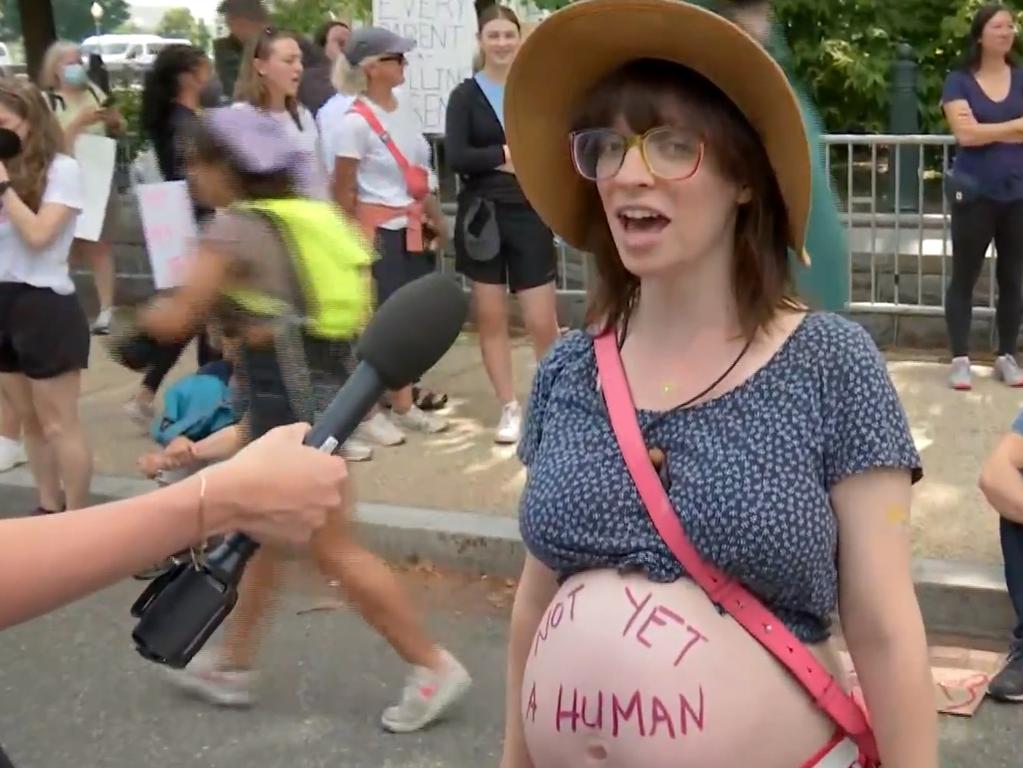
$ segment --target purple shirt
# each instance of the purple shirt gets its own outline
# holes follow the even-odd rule
[[[975,147],[957,147],[954,165],[956,173],[976,183],[982,195],[995,201],[1007,201],[1023,199],[1023,144],[996,143]],[[971,73],[957,70],[950,73],[945,82],[942,98],[942,104],[957,100],[966,100],[979,123],[993,124],[1006,122],[1023,117],[1023,70],[1014,67],[1011,71],[1011,82],[1008,96],[1002,101],[993,101],[985,93]]]

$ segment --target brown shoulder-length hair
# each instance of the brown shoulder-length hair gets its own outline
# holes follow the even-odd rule
[[[299,42],[298,37],[290,32],[267,28],[247,43],[244,47],[239,75],[235,86],[234,97],[235,101],[246,103],[261,109],[266,109],[269,105],[269,93],[265,82],[256,69],[255,63],[256,59],[265,60],[272,55],[274,43],[287,39]],[[284,104],[300,130],[302,126],[299,116],[299,103],[297,98],[288,96]]]
[[[55,116],[49,107],[41,91],[29,82],[11,78],[1,78],[0,83],[0,105],[24,120],[28,126],[28,134],[22,145],[20,154],[6,163],[12,187],[25,204],[33,211],[39,210],[48,180],[48,171],[56,155],[62,151],[64,146],[64,135]]]
[[[789,259],[789,230],[784,201],[766,152],[756,132],[732,101],[708,80],[687,67],[662,60],[647,59],[630,62],[600,81],[583,99],[576,113],[573,130],[611,126],[620,116],[637,135],[657,126],[674,123],[684,114],[687,126],[701,132],[708,160],[729,180],[748,186],[752,200],[739,208],[736,225],[736,249],[732,283],[742,331],[747,339],[769,323],[779,310],[804,307],[794,295]],[[597,279],[587,315],[587,323],[605,330],[618,327],[630,312],[639,294],[639,280],[625,269],[617,251],[594,184],[591,193],[592,227],[587,248],[595,257]]]

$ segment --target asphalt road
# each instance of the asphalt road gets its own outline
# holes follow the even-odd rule
[[[220,711],[189,699],[167,686],[160,669],[138,658],[131,646],[128,608],[143,586],[129,581],[63,610],[0,634],[0,739],[18,768],[145,768],[191,766],[215,768],[436,768],[480,768],[497,765],[502,730],[504,657],[510,591],[505,584],[472,581],[419,572],[405,576],[418,601],[431,613],[431,629],[468,665],[477,682],[468,700],[444,722],[422,734],[396,736],[383,733],[378,725],[379,713],[398,695],[404,671],[388,647],[343,606],[324,606],[322,596],[300,587],[285,600],[265,646],[263,700],[251,711]],[[943,766],[950,768],[1017,768],[1023,739],[1023,708],[985,703],[973,719],[941,718]],[[0,516],[30,507],[28,494],[4,488],[0,502]]]

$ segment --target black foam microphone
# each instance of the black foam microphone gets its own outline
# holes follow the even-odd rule
[[[7,161],[14,158],[20,154],[22,150],[22,143],[20,137],[15,132],[8,129],[0,128],[0,161]]]
[[[468,314],[468,301],[462,289],[452,280],[434,272],[397,290],[379,309],[356,345],[357,367],[303,441],[304,443],[330,453],[346,440],[385,391],[407,387],[435,365],[456,340]],[[232,610],[237,599],[237,588],[247,563],[259,545],[243,533],[228,534],[199,567],[184,561],[152,582],[131,608],[132,615],[139,619],[132,636],[139,654],[149,660],[176,668],[184,668]]]

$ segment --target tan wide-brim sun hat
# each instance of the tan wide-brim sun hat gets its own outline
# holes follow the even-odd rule
[[[793,251],[808,260],[803,247],[811,198],[811,155],[798,101],[782,69],[761,45],[740,28],[714,13],[678,0],[580,0],[546,18],[525,39],[509,74],[504,105],[507,138],[517,177],[528,200],[547,225],[570,245],[585,250],[594,218],[604,214],[593,207],[592,183],[579,176],[572,163],[569,136],[573,114],[586,93],[606,76],[628,62],[643,58],[661,59],[686,66],[713,82],[741,111],[759,135],[775,173],[786,207]]]

